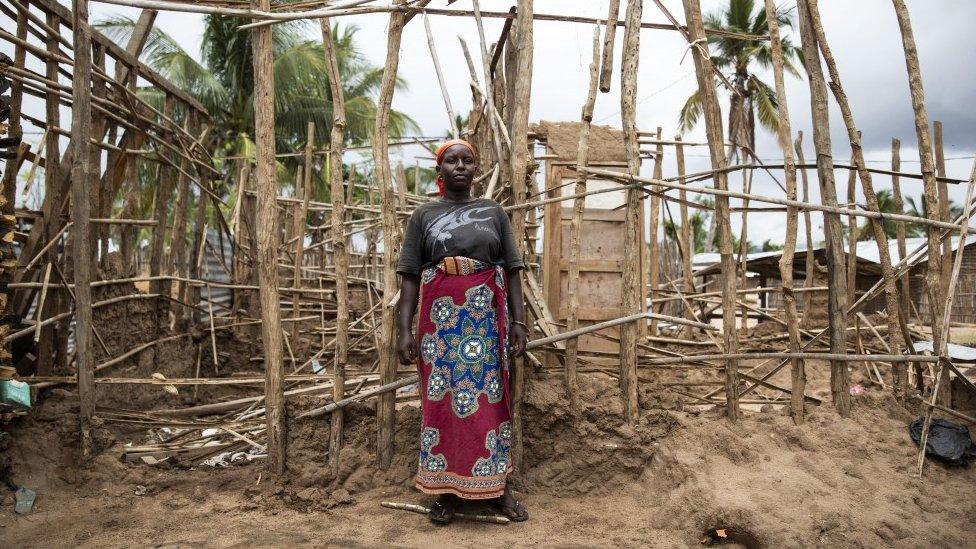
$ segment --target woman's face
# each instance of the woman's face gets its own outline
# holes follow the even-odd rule
[[[445,152],[441,163],[437,168],[444,181],[446,189],[458,191],[467,190],[471,184],[478,165],[473,152],[466,146],[459,144],[452,146]]]

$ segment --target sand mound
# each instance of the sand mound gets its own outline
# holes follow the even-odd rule
[[[710,421],[681,429],[656,454],[650,475],[661,496],[657,503],[663,512],[655,514],[657,528],[696,532],[723,525],[741,527],[757,535],[768,547],[827,545],[837,547],[917,546],[971,547],[974,528],[970,522],[976,507],[971,496],[976,485],[973,468],[950,467],[928,460],[924,481],[913,477],[915,448],[908,437],[906,424],[914,417],[888,396],[862,397],[852,418],[842,420],[827,407],[813,408],[805,425],[794,426],[791,419],[778,413],[752,415],[734,425],[724,421]]]

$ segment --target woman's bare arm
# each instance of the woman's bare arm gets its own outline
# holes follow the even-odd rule
[[[520,356],[524,354],[527,341],[527,331],[524,325],[523,291],[520,274],[520,269],[514,269],[506,272],[507,277],[508,299],[508,309],[511,316],[511,330],[510,335],[511,349],[514,356]]]
[[[400,362],[405,365],[415,363],[418,356],[418,346],[414,335],[412,331],[413,321],[418,301],[420,280],[418,275],[402,274],[400,291],[398,324],[399,336],[397,348]]]

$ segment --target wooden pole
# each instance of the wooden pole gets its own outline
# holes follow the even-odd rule
[[[171,244],[171,265],[170,272],[178,277],[186,277],[188,273],[188,266],[186,239],[190,187],[189,182],[190,161],[184,158],[181,162],[181,170],[178,177],[177,192],[177,199],[174,209],[174,215],[173,234]],[[175,323],[177,330],[183,330],[188,310],[185,306],[178,306],[176,310]],[[187,128],[193,134],[198,130],[194,114],[191,110],[188,114]],[[175,293],[178,299],[183,298],[185,284],[179,281],[175,283],[177,289]]]
[[[342,161],[346,122],[344,97],[336,52],[329,21],[322,20],[322,33],[333,104],[333,123],[331,133],[329,163],[332,238],[332,249],[335,268],[335,283],[337,304],[334,364],[334,380],[333,401],[338,402],[344,399],[345,373],[349,341],[348,331],[349,325],[348,278],[349,261],[347,243],[342,224],[346,219],[346,199],[344,195]],[[337,476],[340,463],[339,454],[343,444],[343,413],[340,408],[331,415],[329,458],[333,474]],[[353,181],[349,180],[349,187],[353,189]]]
[[[692,263],[692,257],[695,252],[694,238],[688,212],[687,191],[682,188],[679,192],[679,206],[681,225],[679,243],[681,247],[683,282],[684,286],[683,291],[687,294],[695,293],[694,277]],[[680,134],[675,139],[675,153],[679,183],[685,184],[685,165],[684,148]],[[685,337],[690,337],[692,329],[687,327],[683,330]],[[693,310],[688,313],[694,317]]]
[[[168,164],[162,164],[158,172],[154,201],[154,216],[159,222],[153,229],[150,253],[150,276],[158,277],[164,273],[165,241],[169,208],[170,193],[172,185],[172,170]],[[157,331],[168,324],[169,300],[163,298],[155,301],[155,320]],[[153,281],[150,285],[150,292],[164,296],[170,296],[170,288],[171,282],[160,278]],[[176,98],[167,94],[164,106],[164,115],[171,120],[175,112]],[[168,136],[172,136],[173,129],[169,128]]]
[[[628,0],[628,6],[626,11],[621,70],[621,114],[629,175],[639,176],[640,166],[639,146],[636,124],[636,97],[639,56],[640,24],[643,0]],[[622,290],[624,315],[638,314],[642,309],[641,266],[639,261],[642,230],[640,221],[643,193],[634,187],[626,190],[626,204],[624,254],[627,259],[623,263]],[[637,355],[638,329],[635,323],[627,323],[620,327],[620,380],[625,420],[631,425],[635,424],[639,414],[638,397]]]
[[[837,207],[837,202],[830,135],[826,85],[822,70],[816,37],[812,29],[806,0],[799,0],[798,7],[802,46],[811,92],[811,106],[815,149],[817,154],[818,174],[822,202],[828,207]],[[848,302],[847,281],[844,265],[843,227],[838,213],[824,213],[824,226],[827,250],[828,290],[829,345],[832,354],[841,355],[846,354],[846,337]],[[834,359],[831,363],[831,390],[835,407],[840,415],[845,417],[850,414],[851,406],[849,372],[846,362]]]
[[[484,93],[489,121],[496,157],[496,162],[501,162],[504,157],[501,142],[501,130],[498,123],[498,117],[494,100],[494,89],[492,73],[490,67],[490,58],[487,47],[481,16],[479,0],[472,0],[478,34],[482,60],[484,83]],[[494,192],[494,184],[489,184],[484,197],[491,198]]]
[[[42,329],[37,349],[37,375],[46,375],[65,366],[67,339],[66,335],[67,329],[58,332],[52,328]],[[63,168],[60,161],[60,139],[56,133],[48,131],[46,135],[44,175],[45,200],[42,208],[44,212],[50,212],[52,203],[60,203],[58,188],[59,174]],[[45,95],[45,120],[47,124],[56,126],[60,124],[60,101],[52,91]],[[55,288],[47,303],[47,308],[41,312],[45,318],[58,314],[63,310],[65,301],[63,289]],[[59,65],[57,61],[49,58],[45,63],[45,76],[50,80],[57,80]],[[43,224],[41,231],[43,241],[50,242],[59,231],[55,224],[49,222]],[[60,33],[47,32],[46,47],[48,52],[58,53]],[[53,13],[46,16],[47,25],[53,29],[60,30],[60,21]],[[59,261],[57,251],[51,251],[46,254],[49,262]]]
[[[293,223],[292,236],[296,238],[295,245],[295,257],[293,269],[293,287],[297,288],[301,286],[303,259],[305,252],[304,244],[306,229],[306,220],[311,192],[312,164],[312,155],[314,146],[315,126],[314,121],[308,121],[307,126],[306,145],[304,153],[304,169],[300,172],[302,176],[301,180],[296,179],[296,198],[300,199],[301,203],[297,205]],[[293,318],[297,319],[300,315],[300,296],[296,294],[293,298]],[[291,342],[297,342],[300,330],[300,323],[296,321],[292,324],[291,337]]]
[[[515,52],[516,80],[513,93],[514,104],[512,108],[510,133],[511,151],[510,164],[512,200],[513,205],[520,205],[526,201],[527,180],[529,176],[528,166],[530,158],[528,135],[528,125],[534,55],[534,12],[532,0],[518,0],[516,19],[513,26],[516,54]],[[522,404],[529,380],[523,359],[515,359],[512,364],[515,370],[512,376],[513,451],[515,467],[520,467],[522,462]],[[511,214],[511,224],[517,247],[523,259],[527,254],[525,238],[526,232],[525,211],[519,210]],[[524,303],[518,303],[514,306],[524,308]]]
[[[841,84],[838,70],[825,36],[817,5],[817,0],[809,0],[811,24],[831,77],[830,85],[843,117],[852,149],[853,163],[859,175],[868,210],[875,212],[880,212],[880,206],[873,187],[872,176],[865,168],[866,164],[860,140],[860,134],[855,125],[851,108]],[[897,282],[892,265],[888,241],[883,222],[877,219],[870,219],[869,221],[878,250],[884,285],[890,344],[896,355],[900,354],[903,346],[901,330],[899,296]],[[903,400],[907,393],[907,370],[904,363],[894,363],[895,395]],[[854,254],[856,249],[852,243],[851,253]],[[853,297],[855,288],[850,288]],[[946,214],[944,221],[949,221]],[[852,223],[856,230],[856,222]]]
[[[899,279],[901,290],[899,294],[902,318],[907,321],[910,317],[910,276],[904,276]],[[900,176],[892,175],[892,194],[897,213],[904,213],[904,202],[900,184]],[[899,260],[907,256],[906,233],[906,224],[899,221],[896,225],[896,236],[898,244]],[[901,170],[900,152],[901,142],[897,139],[892,139],[892,171],[897,172]]]
[[[932,153],[933,149],[920,66],[909,14],[903,0],[892,0],[902,39],[909,81],[909,88],[913,107],[923,179],[923,197],[926,210],[932,215],[939,211],[939,192],[935,166]],[[932,322],[933,354],[937,356],[944,356],[941,307],[944,303],[943,299],[942,276],[942,258],[939,231],[931,227],[927,228],[927,238],[929,254],[925,279],[928,295]]]
[[[778,132],[779,142],[784,155],[784,172],[787,198],[795,200],[797,195],[795,162],[790,143],[791,127],[783,74],[784,56],[778,27],[777,10],[773,0],[765,0],[765,7],[769,30],[775,88],[776,89],[779,120]],[[782,286],[783,304],[787,329],[789,336],[789,352],[794,353],[800,352],[799,323],[794,292],[793,267],[793,258],[796,247],[798,219],[798,210],[794,207],[787,207],[786,235],[782,254],[779,264]],[[791,359],[791,414],[798,425],[804,421],[805,364],[802,359]]]
[[[381,324],[379,336],[379,370],[382,384],[392,383],[396,379],[397,362],[395,348],[394,320],[395,312],[393,304],[394,296],[397,292],[397,280],[395,268],[398,244],[396,236],[398,232],[390,164],[388,154],[388,124],[399,61],[399,53],[403,31],[407,18],[403,12],[393,12],[390,17],[386,58],[378,97],[373,140],[374,178],[379,188],[382,214],[383,247],[383,293],[381,311]],[[385,469],[391,466],[394,450],[395,410],[395,393],[385,393],[379,397],[377,412],[377,461],[380,468]],[[404,5],[404,0],[397,0],[397,5]]]
[[[649,242],[650,249],[649,258],[649,276],[650,294],[652,301],[659,296],[660,271],[659,222],[661,215],[661,198],[659,194],[651,194],[650,201]],[[663,175],[663,168],[664,148],[662,143],[656,146],[652,175],[653,179],[661,179]],[[653,336],[657,335],[657,323],[656,319],[651,319],[649,325],[649,333]],[[658,141],[662,136],[662,129],[658,126],[656,134]]]
[[[946,221],[950,219],[949,206],[950,200],[948,194],[947,184],[944,179],[946,172],[943,136],[943,126],[941,121],[933,121],[935,163],[938,186],[938,201],[939,205],[938,220]],[[949,285],[952,274],[952,246],[951,238],[942,241],[942,270],[941,287],[946,289]],[[951,406],[950,375],[944,375],[938,388],[938,401],[945,406]],[[944,340],[945,347],[950,343],[951,330],[946,330],[946,336]],[[947,302],[953,299],[951,292],[944,292]],[[960,237],[965,239],[965,233]],[[949,322],[947,317],[944,322]],[[959,250],[963,248],[962,243]]]
[[[716,170],[723,170],[726,166],[721,112],[714,84],[713,68],[709,54],[703,26],[699,0],[683,0],[688,30],[702,104],[712,166]],[[732,252],[732,239],[728,196],[715,196],[715,215],[722,269],[723,349],[726,353],[737,353],[738,345],[735,323],[735,296],[736,290],[735,267]],[[727,403],[727,417],[734,422],[739,416],[737,390],[737,360],[730,358],[725,363],[726,373],[725,387]],[[717,190],[728,190],[728,181],[724,171],[718,171],[713,178]]]
[[[75,289],[75,361],[77,368],[80,409],[82,454],[86,459],[92,457],[94,451],[91,424],[95,412],[94,361],[92,338],[91,270],[90,213],[89,189],[92,177],[90,161],[90,138],[92,133],[91,100],[92,65],[91,38],[87,0],[72,0],[74,64],[72,83],[72,146],[74,150],[71,167],[71,207],[73,248],[73,273]]]
[[[586,171],[578,169],[576,175],[575,192],[577,196],[573,203],[573,212],[570,227],[570,246],[568,268],[567,292],[569,296],[567,319],[567,330],[572,331],[578,328],[579,293],[581,240],[583,218],[585,202],[585,196],[579,196],[586,191]],[[587,97],[582,110],[582,119],[577,154],[577,166],[585,167],[587,163],[589,134],[595,103],[599,74],[598,70],[600,50],[599,33],[599,25],[595,25],[594,32],[591,63],[589,69],[590,78]],[[565,376],[565,387],[571,409],[579,410],[579,384],[577,371],[578,363],[578,340],[574,338],[566,341]]]
[[[254,91],[256,202],[256,217],[253,229],[256,233],[256,249],[250,250],[257,265],[260,304],[261,334],[264,351],[268,468],[273,474],[282,475],[286,466],[286,433],[283,385],[282,333],[277,261],[278,239],[278,214],[276,201],[274,87],[272,32],[270,26],[252,30]],[[258,9],[270,10],[270,0],[252,0],[252,6]]]
[[[599,87],[601,92],[606,93],[610,91],[611,86],[615,41],[615,36],[619,13],[619,8],[620,0],[610,0],[609,5],[609,10],[604,33],[603,47],[600,68],[600,83]]]
[[[427,15],[424,13],[423,19],[427,40],[428,46],[435,71],[450,124],[452,138],[459,138],[459,130],[457,126],[457,121],[447,89],[434,42],[434,40]]]

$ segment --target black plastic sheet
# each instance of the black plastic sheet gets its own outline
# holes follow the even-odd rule
[[[955,462],[962,460],[967,461],[976,456],[976,446],[971,439],[969,428],[941,418],[932,418],[926,445],[926,454],[946,461]],[[915,445],[919,444],[924,421],[924,417],[920,417],[909,425],[909,434]]]

